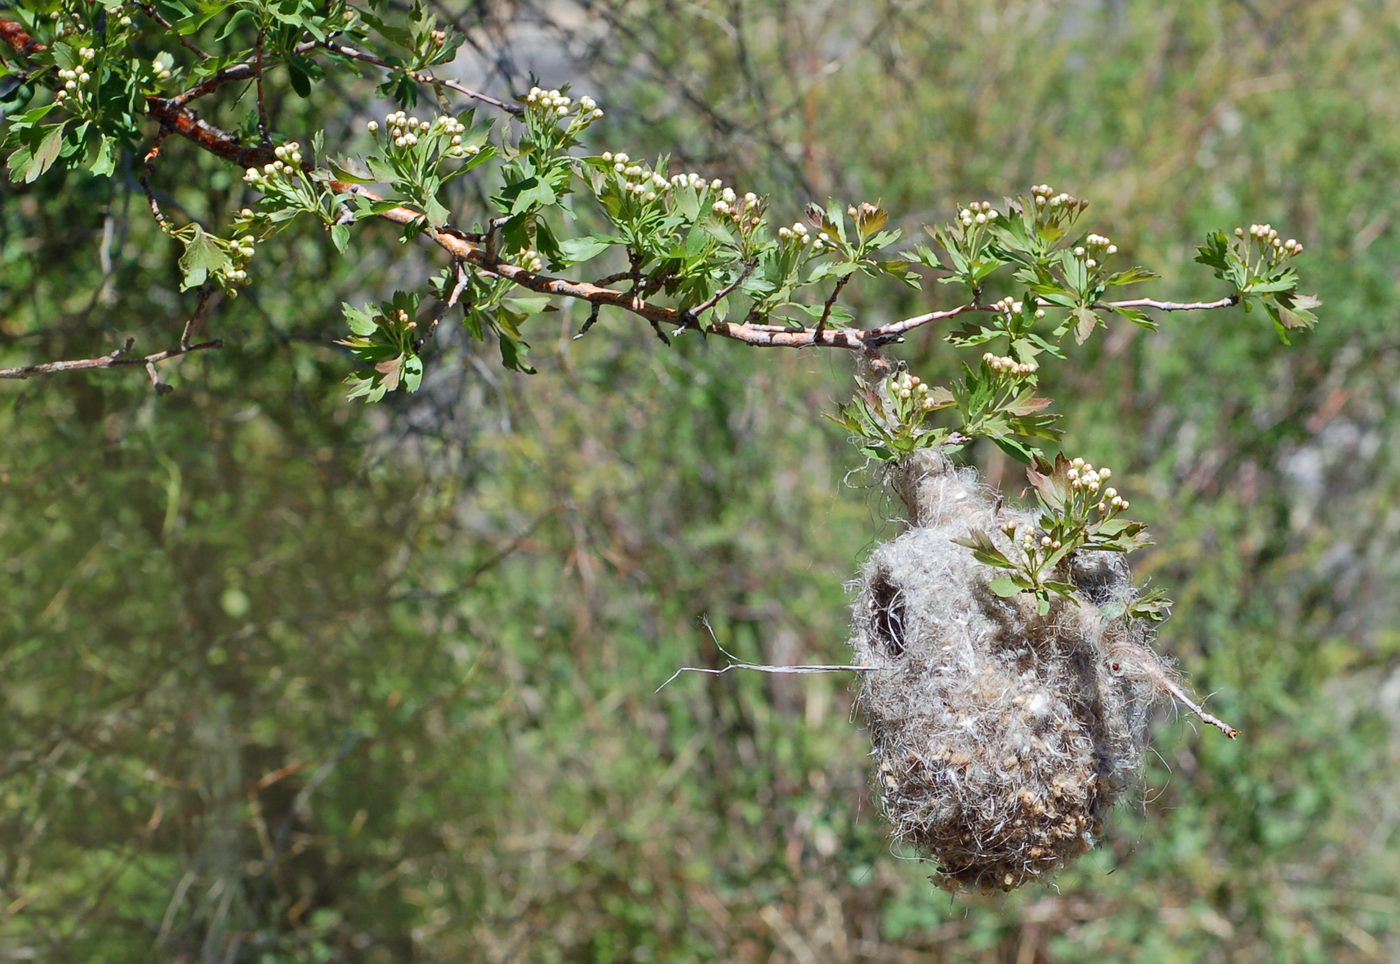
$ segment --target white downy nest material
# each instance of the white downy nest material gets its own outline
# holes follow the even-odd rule
[[[874,551],[863,569],[851,640],[858,664],[886,668],[864,673],[859,703],[872,734],[876,784],[895,837],[938,865],[934,881],[947,889],[1008,890],[1047,876],[1096,844],[1111,806],[1135,781],[1147,739],[1149,712],[1172,672],[1149,645],[1152,630],[1143,620],[1105,619],[1099,605],[1130,600],[1134,592],[1126,560],[1116,553],[1080,552],[1065,572],[1083,602],[1058,599],[1043,617],[1028,593],[1001,599],[987,585],[998,573],[951,540],[981,528],[1009,555],[1013,548],[1001,529],[1008,523],[1035,528],[1031,513],[1005,508],[971,469],[954,469],[944,457],[924,450],[893,467],[891,482],[911,512],[912,528]]]

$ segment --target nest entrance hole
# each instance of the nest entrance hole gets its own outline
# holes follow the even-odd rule
[[[890,581],[887,573],[881,572],[875,579],[871,588],[872,610],[872,621],[879,641],[886,654],[891,658],[897,658],[903,655],[905,648],[904,629],[906,609],[902,594],[897,586]]]

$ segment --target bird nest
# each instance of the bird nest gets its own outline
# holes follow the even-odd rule
[[[1009,890],[1051,874],[1100,840],[1109,808],[1134,785],[1147,741],[1150,709],[1162,693],[1180,694],[1167,663],[1150,648],[1151,625],[1122,614],[1135,593],[1123,554],[1081,551],[1067,561],[1064,578],[1077,589],[1075,601],[1058,598],[1043,615],[1028,593],[1004,598],[988,589],[995,572],[953,540],[981,528],[1008,553],[1007,523],[1035,529],[1031,513],[1010,509],[968,469],[955,469],[944,457],[924,450],[893,466],[890,481],[909,509],[913,527],[871,554],[860,579],[851,640],[858,663],[866,667],[859,703],[872,737],[876,784],[895,837],[938,866],[935,882],[950,889]]]

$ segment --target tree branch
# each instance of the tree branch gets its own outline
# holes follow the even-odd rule
[[[617,307],[647,320],[659,333],[663,324],[682,329],[694,326],[699,311],[688,312],[647,302],[637,291],[619,291],[596,284],[539,274],[498,260],[493,253],[459,231],[429,228],[423,233],[458,260],[532,291],[586,301],[596,307]],[[909,331],[971,311],[997,311],[990,306],[971,303],[930,312],[869,329],[825,327],[832,298],[816,328],[793,328],[757,323],[713,322],[702,327],[705,332],[757,347],[829,347],[853,350],[899,341]],[[275,158],[270,146],[247,147],[230,134],[205,122],[186,103],[219,83],[256,76],[256,65],[235,65],[175,98],[147,97],[148,112],[170,130],[208,152],[246,168],[263,166]],[[1094,305],[1101,309],[1145,307],[1163,311],[1206,310],[1233,306],[1240,300],[1234,296],[1210,302],[1175,302],[1138,299]],[[420,83],[443,86],[513,114],[523,113],[521,108],[425,72],[409,72]],[[0,19],[0,36],[23,55],[46,49],[14,22]],[[387,69],[395,69],[380,57],[331,41],[310,45]],[[422,213],[401,205],[377,215],[392,223],[407,225],[422,218]],[[329,185],[336,193],[356,195],[375,201],[383,199],[361,186],[330,180]]]
[[[134,366],[144,367],[152,379],[153,387],[162,395],[172,389],[158,379],[155,366],[164,361],[202,350],[218,349],[223,346],[222,340],[216,339],[192,345],[177,347],[143,356],[128,357],[136,339],[129,337],[124,344],[106,355],[83,359],[57,361],[0,369],[0,379],[25,379],[37,375],[86,370]]]

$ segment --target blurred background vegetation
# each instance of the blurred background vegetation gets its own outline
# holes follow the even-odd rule
[[[872,544],[899,530],[841,434],[817,415],[850,392],[848,357],[681,339],[669,351],[636,322],[611,318],[575,343],[576,307],[530,329],[535,377],[502,371],[493,350],[441,329],[423,393],[367,408],[344,401],[340,306],[422,283],[440,259],[366,227],[343,259],[314,225],[269,243],[245,297],[217,305],[209,325],[228,345],[164,369],[178,391],[158,399],[138,369],[3,383],[0,398],[0,960],[364,961],[955,960],[1335,961],[1400,959],[1400,539],[1396,298],[1400,163],[1400,5],[1395,2],[974,2],[730,0],[440,1],[438,14],[471,36],[458,75],[495,93],[571,81],[608,107],[598,147],[658,154],[774,197],[775,218],[791,220],[808,199],[881,200],[908,230],[1042,179],[1094,202],[1084,222],[1166,276],[1154,294],[1213,298],[1218,284],[1189,260],[1203,231],[1267,220],[1309,246],[1299,268],[1324,300],[1323,327],[1284,350],[1264,319],[1224,313],[1170,317],[1156,337],[1120,325],[1044,378],[1067,420],[1071,452],[1112,464],[1160,543],[1138,566],[1179,600],[1160,643],[1244,738],[1232,744],[1188,719],[1164,715],[1142,794],[1119,810],[1108,840],[1055,883],[1000,898],[952,898],[928,884],[928,869],[891,851],[867,787],[867,739],[851,718],[852,681],[842,676],[683,678],[654,694],[676,665],[722,662],[699,617],[740,657],[771,663],[844,661],[849,579]],[[58,173],[0,194],[0,365],[97,354],[132,333],[148,351],[172,342],[192,299],[175,294],[178,252],[150,223],[129,156],[114,182]],[[237,170],[172,143],[156,178],[169,209],[220,226],[248,197]],[[326,123],[329,143],[355,148],[365,118],[384,113],[369,79],[321,84],[307,101],[275,88],[276,126],[289,138]],[[946,294],[853,284],[850,295],[866,324],[910,314]],[[951,373],[956,355],[927,327],[897,353],[928,379]],[[976,455],[988,478],[1016,487],[1015,468],[992,449]],[[248,99],[214,117],[246,120]]]

